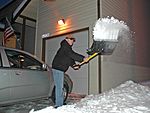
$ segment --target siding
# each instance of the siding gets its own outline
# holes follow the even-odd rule
[[[84,27],[89,27],[93,26],[94,22],[96,21],[97,17],[96,13],[97,7],[96,2],[97,4],[97,0],[63,0],[45,1],[45,2],[40,0],[39,3],[40,3],[38,13],[38,17],[37,38],[36,55],[40,57],[41,53],[41,43],[42,39],[41,38],[42,34],[46,33],[50,33],[50,36],[52,36],[65,33],[79,29],[86,28]],[[62,18],[66,19],[65,20],[66,25],[63,28],[58,26],[57,23],[58,20]]]
[[[133,70],[130,68],[131,63],[135,62],[134,61],[133,59],[134,57],[133,52],[133,48],[127,48],[127,46],[131,47],[129,40],[124,40],[120,40],[112,55],[107,56],[109,55],[103,56],[101,58],[101,88],[102,92],[118,85],[124,81],[128,80],[129,78],[131,79],[133,74]],[[127,24],[130,28],[131,23],[130,14],[129,12],[130,10],[129,5],[130,7],[128,0],[101,0],[101,13],[102,11],[101,17],[108,17],[106,16],[117,18],[115,19],[121,20],[127,23]],[[131,50],[128,52],[127,52],[128,50],[127,49]],[[125,39],[127,36],[125,38],[123,37]]]
[[[117,86],[123,82],[127,80],[139,81],[148,80],[150,79],[149,75],[150,69],[146,67],[150,67],[150,61],[148,57],[150,57],[148,47],[149,49],[149,36],[147,31],[148,27],[149,26],[145,24],[149,22],[145,15],[150,15],[142,12],[147,9],[143,5],[149,2],[148,1],[136,0],[102,0],[101,5],[101,12],[102,12],[101,16],[104,17],[108,16],[112,16],[120,20],[121,20],[125,21],[130,28],[131,32],[135,32],[131,39],[126,39],[129,37],[124,38],[125,40],[119,41],[117,48],[115,48],[115,50],[112,55],[108,56],[103,56],[101,60],[102,60],[101,65],[101,81],[102,91],[104,91]]]
[[[38,12],[37,25],[36,41],[35,54],[37,56],[40,58],[42,58],[42,35],[45,34],[49,33],[51,38],[51,36],[61,35],[70,32],[85,28],[89,27],[89,45],[92,41],[92,36],[93,24],[94,26],[96,19],[97,21],[97,0],[59,0],[47,1],[39,0]],[[89,78],[89,87],[90,93],[97,93],[99,88],[98,83],[98,62],[96,58],[94,60],[89,63],[89,67],[93,67],[95,68],[90,68],[89,73],[90,71]],[[66,23],[64,27],[61,27],[57,25],[57,21],[62,18],[64,18]]]
[[[129,0],[102,0],[102,15],[103,17],[108,16],[113,16],[118,18],[119,19],[124,19],[124,21],[127,21],[128,19],[128,2],[127,1]]]
[[[144,7],[143,3],[146,1],[148,2],[149,0],[134,0],[99,0],[100,4],[100,17],[112,16],[120,20],[125,21],[130,28],[135,34],[134,38],[136,43],[133,48],[129,48],[130,52],[124,51],[126,45],[120,45],[121,49],[116,47],[117,52],[113,55],[107,56],[102,56],[101,63],[101,87],[102,91],[107,90],[118,85],[123,82],[129,79],[135,80],[137,81],[149,79],[149,68],[144,68],[150,66],[149,53],[149,36],[148,27],[147,23],[149,17],[146,17],[143,9]],[[41,58],[42,42],[42,34],[48,33],[52,36],[54,36],[66,33],[80,29],[88,27],[90,31],[89,42],[90,44],[92,41],[92,29],[94,24],[97,19],[97,0],[58,0],[48,1],[38,0],[39,4],[38,11],[37,25],[36,48],[35,52],[36,56]],[[89,73],[90,79],[90,93],[95,93],[99,89],[98,82],[99,82],[98,67],[99,67],[97,58],[94,58],[90,63]],[[64,27],[57,26],[57,21],[62,18],[66,19],[65,20],[66,24]],[[144,78],[141,77],[144,76]],[[145,5],[146,7],[146,2]],[[124,44],[126,43],[121,43]]]

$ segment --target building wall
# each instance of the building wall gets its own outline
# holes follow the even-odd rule
[[[143,0],[99,0],[100,4],[100,17],[112,16],[120,20],[125,21],[130,28],[133,34],[132,40],[124,38],[126,40],[119,40],[117,47],[112,55],[101,56],[101,63],[99,65],[98,61],[98,57],[94,58],[89,64],[89,72],[90,76],[89,81],[89,93],[99,93],[99,88],[103,91],[107,90],[118,85],[123,82],[130,79],[130,80],[139,81],[146,80],[150,79],[148,74],[150,70],[149,67],[150,62],[149,57],[150,56],[148,50],[149,46],[148,41],[149,43],[149,38],[148,26],[146,22],[149,20],[144,18],[147,17],[146,13],[141,13],[148,11],[145,9],[143,9],[146,4],[142,4],[146,1],[148,2],[150,0],[145,0],[143,3]],[[90,34],[89,35],[89,47],[92,43],[92,34],[93,26],[98,17],[97,10],[97,0],[60,0],[44,1],[38,0],[39,3],[38,10],[37,26],[35,54],[42,59],[42,37],[44,33],[49,37],[55,36],[71,32],[77,30],[89,27]],[[57,21],[62,18],[64,18],[67,26],[60,27],[57,25]],[[101,82],[99,85],[99,71],[101,72]],[[99,66],[102,69],[99,70]],[[146,26],[148,28],[143,28]]]
[[[122,34],[124,35],[122,39],[118,43],[113,54],[109,56],[102,56],[101,67],[101,80],[102,82],[101,87],[102,91],[104,91],[116,86],[127,80],[132,80],[138,82],[138,81],[149,80],[150,78],[149,74],[150,70],[149,65],[150,64],[148,48],[149,44],[149,36],[147,31],[148,27],[149,26],[145,24],[148,22],[146,18],[147,14],[141,12],[144,12],[144,3],[147,1],[137,0],[102,0],[101,5],[102,15],[101,13],[101,17],[112,16],[127,23],[130,29],[130,31],[132,35],[131,37],[127,34]]]
[[[89,28],[90,33],[89,34],[89,39],[87,40],[92,40],[92,32],[93,26],[95,22],[97,19],[97,0],[59,0],[47,1],[39,0],[38,14],[37,23],[37,31],[36,47],[35,53],[38,57],[42,58],[42,38],[43,34],[47,34],[49,38],[50,37],[60,35],[78,30],[86,28]],[[90,75],[89,82],[89,87],[90,93],[98,93],[98,77],[98,60],[96,57],[91,63],[90,61],[89,67],[91,67],[89,71]],[[57,21],[62,18],[65,19],[65,25],[62,27],[58,26]],[[89,46],[91,43],[91,41],[89,41]]]
[[[37,10],[38,4],[38,0],[31,0],[27,6],[23,11],[21,14],[22,15],[27,16],[25,17],[29,17],[36,20],[37,16]],[[31,22],[29,25],[32,26],[30,24],[32,24]]]

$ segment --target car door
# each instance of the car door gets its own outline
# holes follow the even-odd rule
[[[6,54],[10,63],[11,73],[11,78],[10,76],[11,81],[10,82],[12,86],[11,93],[12,97],[14,100],[15,101],[20,100],[24,100],[28,99],[41,97],[46,96],[48,96],[49,91],[50,87],[50,74],[46,69],[45,71],[42,67],[43,64],[37,60],[33,57],[25,53],[18,51],[5,49]]]
[[[6,62],[7,61],[6,58],[5,54],[3,54],[3,49],[0,49],[0,104],[2,104],[8,102],[10,99],[10,93],[11,89],[10,80],[10,72],[7,66],[8,66]]]

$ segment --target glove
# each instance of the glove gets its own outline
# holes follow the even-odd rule
[[[81,66],[78,64],[74,64],[73,67],[74,70],[79,70]]]

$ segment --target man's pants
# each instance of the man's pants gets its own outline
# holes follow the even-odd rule
[[[54,81],[55,87],[55,98],[56,96],[55,101],[55,106],[58,107],[63,105],[64,99],[63,94],[63,90],[64,76],[64,72],[59,70],[53,69],[52,68]]]

